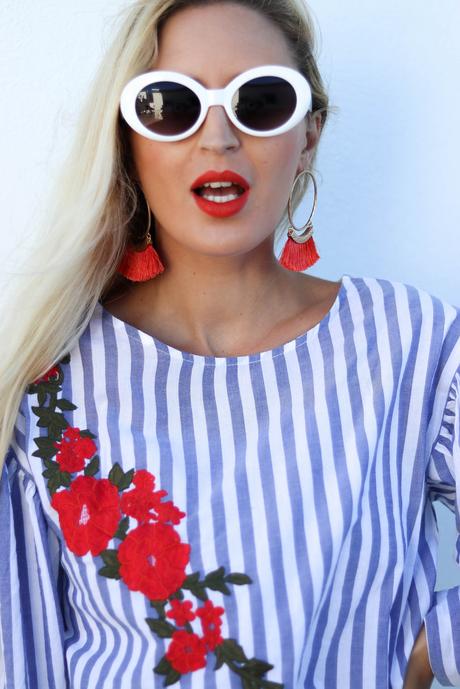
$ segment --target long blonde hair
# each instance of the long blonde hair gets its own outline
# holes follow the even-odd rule
[[[19,272],[9,276],[9,296],[2,308],[0,327],[0,466],[6,455],[22,398],[29,384],[41,376],[72,349],[86,328],[98,301],[122,283],[116,271],[128,243],[143,233],[142,202],[134,179],[126,126],[119,114],[119,98],[124,85],[134,76],[149,68],[157,54],[159,29],[169,16],[184,7],[228,0],[143,0],[130,5],[121,15],[121,25],[95,76],[82,111],[73,144],[65,161],[42,227]],[[320,111],[324,128],[329,108],[327,96],[316,63],[314,34],[311,16],[302,0],[229,0],[257,10],[273,20],[286,37],[296,63],[311,85],[313,96],[313,111]],[[298,203],[304,189],[298,188],[294,204]]]

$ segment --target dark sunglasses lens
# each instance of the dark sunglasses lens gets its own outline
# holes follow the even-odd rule
[[[239,122],[251,129],[258,131],[267,131],[281,126],[288,121],[295,109],[297,100],[295,90],[289,82],[279,77],[266,76],[253,79],[242,85],[235,93],[232,100],[233,110]]]
[[[178,135],[190,129],[198,119],[201,108],[200,102],[197,96],[192,90],[181,84],[174,82],[165,81],[150,84],[140,91],[136,99],[136,112],[142,124],[153,133],[166,136]]]

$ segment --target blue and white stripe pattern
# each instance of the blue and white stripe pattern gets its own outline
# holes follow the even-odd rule
[[[237,640],[247,653],[275,665],[266,677],[291,689],[401,689],[408,658],[421,625],[426,619],[431,664],[441,684],[460,684],[460,591],[456,588],[435,594],[437,531],[432,499],[440,499],[460,516],[460,501],[455,492],[456,475],[460,475],[460,418],[457,393],[460,382],[460,316],[457,310],[415,289],[387,281],[344,277],[338,297],[328,315],[314,329],[271,351],[242,357],[216,358],[183,353],[126,324],[99,306],[66,367],[63,395],[78,407],[65,415],[71,425],[90,429],[96,436],[103,477],[117,461],[124,470],[146,468],[156,475],[159,485],[187,515],[177,528],[183,540],[191,545],[190,571],[209,572],[219,567],[249,575],[254,583],[232,588],[232,595],[211,594],[214,603],[225,607],[223,635]],[[151,610],[143,594],[129,591],[124,583],[99,576],[100,557],[76,557],[65,547],[56,514],[50,504],[33,438],[40,434],[31,406],[37,402],[34,395],[25,397],[2,481],[0,499],[3,555],[0,560],[0,594],[7,689],[149,689],[162,687],[164,679],[151,671],[166,649],[144,623]],[[189,689],[241,689],[241,680],[223,668],[215,672],[211,661],[206,668],[184,676],[177,686]]]

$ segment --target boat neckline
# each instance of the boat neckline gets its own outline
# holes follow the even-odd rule
[[[97,305],[103,318],[110,320],[117,329],[124,330],[129,337],[147,346],[154,346],[158,351],[168,355],[172,358],[209,365],[220,365],[230,363],[252,363],[262,359],[275,357],[296,349],[316,334],[330,319],[338,310],[351,278],[347,275],[343,275],[339,282],[340,286],[334,301],[326,314],[314,325],[294,338],[271,349],[243,355],[225,356],[215,356],[198,354],[181,350],[160,340],[156,337],[142,330],[115,316],[98,301]]]

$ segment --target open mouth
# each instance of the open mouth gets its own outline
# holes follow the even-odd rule
[[[244,188],[237,184],[232,182],[208,182],[193,189],[194,193],[208,201],[220,204],[236,200],[246,192]]]
[[[243,176],[236,172],[231,170],[216,171],[214,170],[209,170],[200,176],[192,183],[191,190],[196,204],[201,211],[211,216],[218,218],[225,218],[239,213],[247,203],[250,191],[250,185]]]

